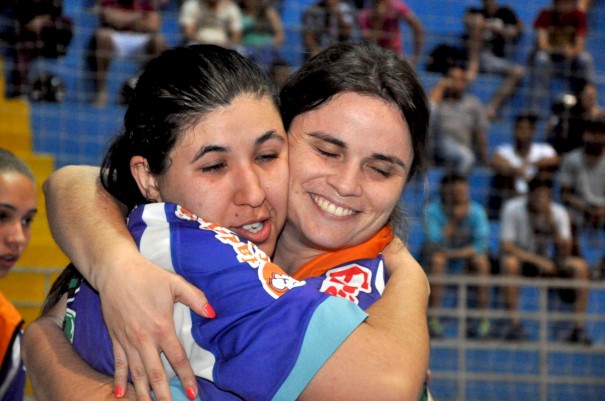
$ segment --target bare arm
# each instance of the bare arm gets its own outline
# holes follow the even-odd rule
[[[420,21],[415,15],[412,15],[407,18],[407,21],[413,33],[414,42],[413,51],[413,56],[411,62],[415,65],[419,64],[424,46],[424,30],[423,26]]]
[[[116,360],[115,385],[125,388],[129,368],[140,400],[150,400],[149,384],[159,400],[170,400],[168,382],[159,356],[158,349],[163,351],[179,376],[184,388],[197,392],[196,381],[189,363],[175,332],[172,316],[174,302],[181,302],[200,315],[209,316],[207,301],[202,292],[179,276],[159,268],[141,256],[124,222],[125,208],[110,196],[100,184],[98,167],[67,166],[55,172],[44,185],[49,223],[55,239],[83,275],[100,293],[104,317],[111,336]],[[139,297],[128,297],[128,293],[137,293]],[[64,200],[67,196],[70,202],[67,208]]]
[[[112,8],[104,8],[101,10],[100,17],[103,25],[120,30],[129,30],[137,32],[158,32],[161,26],[161,22],[160,13],[153,11],[146,12],[144,11],[130,11]]]
[[[270,6],[267,11],[267,15],[274,33],[274,45],[279,46],[283,44],[285,37],[282,23],[281,19],[277,10]]]
[[[22,356],[27,368],[28,374],[32,383],[36,400],[41,401],[79,401],[84,399],[94,401],[116,400],[113,394],[113,380],[88,366],[77,354],[61,330],[61,323],[65,310],[65,297],[49,314],[28,325],[23,338],[22,351]],[[125,399],[135,400],[134,391],[130,391]]]
[[[525,250],[517,246],[512,242],[507,241],[503,241],[500,246],[503,253],[512,255],[518,258],[520,262],[524,262],[540,267],[544,271],[553,271],[554,267],[553,262],[549,259],[536,254]]]
[[[474,140],[479,161],[485,166],[488,164],[488,150],[486,134],[483,130],[477,129],[474,132]]]
[[[357,328],[318,372],[301,396],[299,400],[316,400],[320,399],[341,400],[386,400],[417,401],[427,374],[429,354],[429,341],[426,317],[429,291],[428,281],[424,272],[405,247],[399,242],[389,246],[384,253],[392,272],[382,298],[367,310],[369,318]]]

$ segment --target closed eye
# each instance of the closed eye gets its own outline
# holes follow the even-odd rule
[[[226,168],[226,163],[218,163],[209,166],[205,166],[201,168],[201,171],[204,173],[209,173],[218,172]]]
[[[317,152],[321,155],[328,158],[337,158],[339,155],[336,153],[332,153],[324,150],[320,148],[316,148]]]
[[[274,160],[279,158],[279,154],[277,153],[269,153],[265,154],[262,154],[257,157],[258,160],[262,162],[270,162]]]

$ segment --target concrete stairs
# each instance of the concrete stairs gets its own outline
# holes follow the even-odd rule
[[[50,232],[47,222],[44,198],[42,192],[42,184],[54,169],[54,160],[51,155],[32,153],[32,133],[30,127],[30,110],[28,102],[22,99],[14,99],[8,100],[3,97],[4,91],[4,79],[0,74],[0,146],[13,152],[23,159],[31,168],[36,178],[38,189],[38,213],[34,220],[32,227],[32,238],[30,244],[17,264],[6,278],[0,280],[0,289],[17,307],[27,323],[35,319],[39,313],[40,307],[51,285],[59,271],[67,264],[67,258],[55,243]],[[0,59],[0,71],[4,71],[1,65]]]

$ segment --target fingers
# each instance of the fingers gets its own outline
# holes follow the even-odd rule
[[[134,352],[135,353],[129,353],[128,359],[130,364],[130,369],[131,377],[134,387],[137,401],[152,401],[151,392],[148,379],[146,374],[141,360],[139,357],[138,353]],[[171,398],[163,398],[163,400],[168,400]]]
[[[183,389],[190,400],[195,400],[197,396],[198,392],[197,384],[192,367],[184,350],[175,333],[171,336],[162,344],[162,348],[167,359],[180,380]]]
[[[114,367],[114,394],[117,398],[121,398],[125,395],[125,391],[127,387],[128,373],[128,363],[126,358],[126,354],[120,344],[113,340]]]
[[[140,354],[142,359],[138,359],[142,364],[136,367],[131,367],[131,374],[137,394],[137,400],[142,401],[148,401],[149,385],[154,393],[155,400],[160,401],[172,401],[168,380],[163,367],[159,352],[152,347],[148,347],[151,352],[136,353],[136,359]],[[139,386],[136,385],[138,380]]]
[[[172,289],[176,302],[177,301],[187,306],[197,314],[209,318],[214,318],[216,314],[203,292],[200,289],[189,283],[180,276],[175,276],[174,285]]]

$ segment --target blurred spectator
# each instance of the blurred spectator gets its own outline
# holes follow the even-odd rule
[[[503,144],[496,147],[491,163],[494,173],[492,184],[490,190],[488,214],[490,218],[498,218],[501,206],[503,202],[514,197],[527,193],[528,183],[538,172],[554,174],[554,170],[558,167],[559,157],[555,150],[549,143],[535,142],[536,130],[536,115],[520,114],[515,119],[512,144]]]
[[[363,37],[372,41],[385,48],[390,49],[399,54],[403,54],[408,52],[404,52],[403,33],[401,29],[401,24],[406,23],[410,28],[413,35],[413,53],[408,57],[408,61],[413,65],[417,65],[420,60],[422,54],[424,43],[424,30],[420,21],[413,12],[403,1],[395,0],[369,0],[368,5],[360,12],[359,21],[361,32]]]
[[[520,38],[524,28],[523,24],[511,7],[499,5],[497,0],[482,0],[483,7],[471,7],[466,10],[464,17],[469,61],[468,70],[469,80],[474,80],[478,72],[499,74],[505,76],[504,80],[487,105],[487,111],[489,119],[495,119],[501,107],[510,97],[516,89],[524,74],[524,68],[510,59],[510,50]]]
[[[453,66],[431,91],[430,96],[432,106],[430,130],[434,156],[437,163],[449,166],[460,174],[469,175],[477,157],[481,164],[488,165],[486,134],[489,124],[484,106],[476,96],[467,93],[467,82],[465,70],[462,66]]]
[[[89,64],[94,75],[95,91],[94,104],[98,106],[105,106],[108,100],[107,83],[107,75],[112,59],[134,57],[142,63],[148,59],[158,54],[166,48],[166,40],[160,32],[161,26],[161,16],[155,5],[155,0],[102,0],[99,5],[99,25],[91,39],[90,46]]]
[[[27,246],[31,236],[31,223],[37,212],[37,193],[34,177],[29,167],[12,153],[0,147],[0,279],[6,277],[10,270],[15,264]],[[22,333],[23,319],[15,308],[0,291],[0,400],[12,401],[23,400],[26,376],[26,372],[20,357],[20,345]]]
[[[304,59],[308,58],[316,54],[325,48],[333,44],[350,40],[352,38],[355,25],[355,16],[353,7],[349,5],[346,1],[334,0],[320,0],[304,10],[302,17],[302,40],[304,48]]]
[[[558,177],[561,191],[561,200],[571,214],[574,231],[576,235],[583,229],[587,228],[601,230],[605,230],[605,116],[587,120],[585,130],[582,136],[582,146],[570,152],[563,157]]]
[[[534,23],[534,28],[536,40],[535,47],[530,58],[531,75],[529,84],[528,101],[528,107],[531,112],[539,114],[550,95],[550,86],[552,75],[558,75],[568,79],[572,92],[578,92],[578,88],[586,83],[594,83],[594,68],[592,56],[585,49],[587,29],[586,14],[576,6],[576,0],[552,0],[552,7],[541,9]]]
[[[283,44],[285,38],[281,18],[276,9],[270,4],[269,0],[240,0],[239,4],[242,10],[243,20],[243,28],[241,44],[244,48],[245,55],[253,60],[268,71],[274,60],[279,57],[278,52],[279,47]]]
[[[8,78],[6,92],[7,98],[21,97],[27,95],[30,88],[29,81],[29,76],[33,61],[39,57],[55,58],[65,55],[73,34],[73,24],[70,18],[63,16],[63,0],[8,0],[2,7],[7,27],[3,28],[2,38],[8,45]]]
[[[291,67],[289,63],[285,60],[280,58],[275,58],[270,66],[269,71],[270,76],[275,83],[279,87],[277,88],[282,88],[288,79],[291,74]]]
[[[484,317],[470,326],[468,335],[472,337],[485,338],[490,335],[490,325],[487,315],[489,288],[487,282],[491,270],[488,255],[488,247],[489,225],[485,210],[481,205],[470,200],[468,179],[453,172],[442,176],[440,186],[439,197],[430,202],[424,212],[424,221],[426,241],[423,247],[423,259],[428,266],[430,276],[434,277],[452,273],[459,273],[468,271],[485,279],[485,285],[478,286],[477,293],[477,308],[485,312]],[[443,284],[432,282],[429,304],[431,308],[440,307],[442,303]],[[442,325],[438,318],[434,317],[429,320],[429,329],[432,337],[441,337],[443,330]]]
[[[578,8],[586,12],[589,11],[592,5],[592,0],[578,0]]]
[[[185,43],[190,43],[213,44],[224,47],[233,48],[240,45],[243,27],[243,23],[242,12],[239,6],[231,0],[185,0],[180,10],[179,22],[181,27]]]
[[[553,180],[537,175],[530,181],[527,195],[510,200],[504,204],[501,218],[500,249],[500,273],[507,277],[517,277],[521,275],[532,277],[566,277],[584,281],[588,281],[588,266],[582,258],[570,256],[571,244],[571,232],[569,215],[563,206],[552,200]],[[505,298],[507,307],[513,314],[505,336],[508,340],[521,340],[526,336],[518,315],[519,305],[519,287],[513,284],[505,286]],[[573,304],[575,313],[584,314],[587,310],[588,288],[579,288],[574,291],[558,291],[563,300]],[[575,316],[573,329],[566,340],[573,343],[591,344],[591,340],[585,330],[583,317]]]
[[[553,105],[551,118],[549,120],[546,130],[548,137],[548,142],[552,144],[559,154],[565,154],[572,150],[582,146],[582,135],[585,128],[586,120],[599,116],[604,114],[604,110],[599,106],[597,89],[594,84],[588,83],[576,94],[564,94],[560,95]]]

